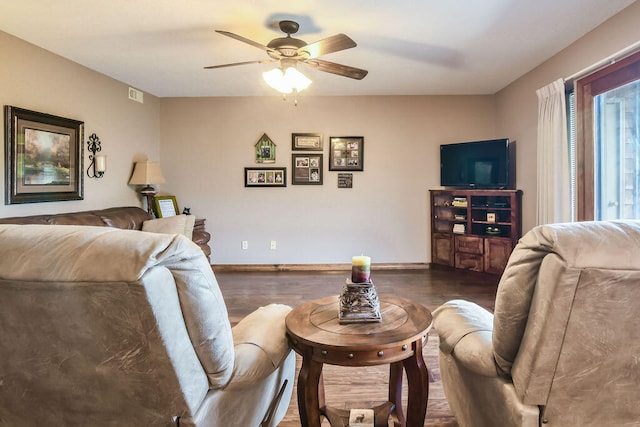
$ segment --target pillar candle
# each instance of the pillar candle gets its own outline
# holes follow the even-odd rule
[[[371,261],[370,257],[366,256],[353,256],[352,259],[352,277],[351,281],[354,283],[366,283],[370,282],[370,265]]]
[[[104,155],[96,155],[95,158],[95,171],[104,173],[106,170],[106,156]]]

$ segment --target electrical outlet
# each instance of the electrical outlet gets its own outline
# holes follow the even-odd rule
[[[241,246],[242,250],[247,250],[248,248],[248,241],[244,240],[241,242]]]
[[[270,249],[272,250],[276,250],[277,248],[277,244],[275,240],[271,240],[270,245]]]

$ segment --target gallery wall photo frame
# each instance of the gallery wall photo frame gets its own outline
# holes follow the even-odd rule
[[[274,163],[276,160],[276,145],[269,137],[265,132],[263,134],[254,146],[256,157],[256,163]]]
[[[349,137],[330,137],[329,144],[330,144],[329,151],[329,171],[364,171],[363,161],[364,147],[364,137],[360,136],[351,136]]]
[[[353,173],[338,173],[338,177],[337,186],[339,188],[353,188]]]
[[[245,187],[286,187],[286,173],[287,171],[286,167],[266,167],[262,168],[258,167],[248,167],[244,169],[244,181]]]
[[[175,196],[171,195],[165,196],[158,196],[154,197],[154,202],[155,206],[156,214],[158,218],[165,218],[178,215],[179,211],[178,205]]]
[[[5,205],[13,204],[78,200],[83,200],[83,158],[82,153],[84,122],[6,105],[5,111]]]
[[[292,151],[323,151],[323,137],[322,133],[292,133]]]
[[[319,153],[294,154],[292,156],[292,167],[293,171],[292,178],[292,185],[323,185],[323,154]]]

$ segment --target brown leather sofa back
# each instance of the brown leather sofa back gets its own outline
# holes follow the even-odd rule
[[[50,214],[20,217],[0,218],[0,223],[7,224],[37,224],[60,225],[106,226],[123,229],[128,229],[141,230],[143,222],[152,218],[147,212],[137,207],[115,207],[108,209],[56,214]]]
[[[0,218],[0,224],[33,224],[66,225],[104,226],[122,229],[141,230],[143,222],[152,218],[146,211],[138,207],[115,207],[106,209],[56,214],[49,214],[19,217],[14,217]],[[192,240],[201,247],[208,259],[210,255],[211,250],[208,244],[211,235],[203,229],[194,229]]]

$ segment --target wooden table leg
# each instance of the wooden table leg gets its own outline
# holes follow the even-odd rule
[[[324,386],[322,380],[322,363],[313,361],[309,353],[303,356],[301,369],[298,378],[297,388],[298,408],[302,427],[321,427],[321,418],[320,405],[324,406]],[[319,390],[321,387],[322,396],[319,398]]]
[[[412,343],[413,351],[413,356],[404,360],[403,365],[407,374],[408,390],[407,417],[407,427],[414,427],[423,426],[426,415],[427,402],[429,393],[428,370],[423,358],[422,351],[422,347],[423,341],[420,339]]]
[[[403,365],[402,362],[390,363],[389,388],[389,401],[394,404],[393,417],[395,427],[404,427],[406,424],[402,404]]]

